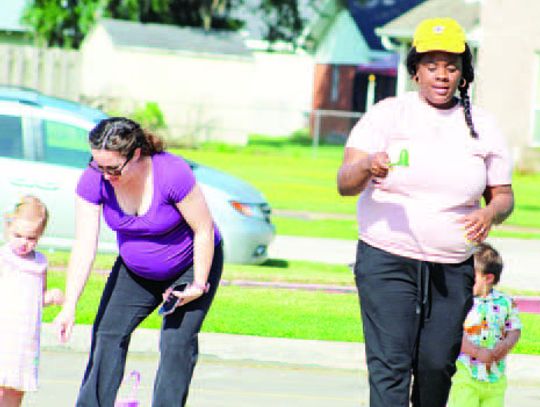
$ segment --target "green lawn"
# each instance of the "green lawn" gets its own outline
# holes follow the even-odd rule
[[[317,158],[313,158],[310,146],[292,145],[285,142],[273,144],[269,141],[265,143],[257,141],[246,147],[227,147],[211,144],[195,150],[182,150],[178,149],[172,150],[189,159],[222,170],[246,180],[261,190],[274,208],[331,213],[354,213],[354,198],[343,198],[338,195],[335,182],[337,170],[339,166],[343,152],[342,147],[328,146],[319,148]]]
[[[232,286],[221,286],[212,308],[203,326],[203,332],[213,332],[289,338],[328,340],[335,341],[363,341],[357,296],[353,294],[337,294],[322,292],[298,290],[258,288],[247,288]],[[100,296],[106,277],[95,273],[91,277],[78,305],[76,323],[91,324],[95,316]],[[524,327],[522,338],[515,351],[527,354],[540,354],[540,315],[521,314]],[[51,271],[47,282],[50,287],[64,288],[64,273]],[[160,317],[153,313],[141,326],[148,328],[158,328],[160,324]],[[49,322],[53,320],[60,307],[47,307],[44,312],[44,321]]]
[[[276,227],[277,234],[282,235],[287,235],[309,237],[318,237],[353,240],[358,239],[358,228],[356,220],[336,219],[323,219],[319,220],[305,219],[301,219],[292,217],[280,216],[273,216],[272,221]]]
[[[525,227],[532,227],[540,229],[540,195],[539,191],[540,179],[540,174],[514,174],[513,183],[513,187],[515,194],[516,206],[514,211],[510,218],[506,221],[507,224]]]
[[[352,219],[325,219],[317,220],[286,216],[273,215],[272,222],[275,224],[277,233],[281,235],[287,235],[309,237],[318,237],[355,240],[358,236],[358,228],[356,220]],[[540,239],[540,229],[521,229],[513,230],[506,226],[511,221],[509,220],[503,226],[495,226],[490,233],[491,237],[519,238],[525,239]],[[536,216],[540,216],[540,212]]]
[[[331,285],[342,285],[349,286],[354,285],[353,275],[351,270],[348,266],[319,263],[304,261],[293,261],[278,259],[270,259],[261,265],[252,265],[226,264],[224,266],[223,279],[229,281],[241,280],[271,282],[290,283],[322,284]],[[65,268],[68,261],[69,253],[64,251],[55,251],[51,253],[47,253],[50,267],[54,269],[58,267]],[[94,266],[94,270],[109,270],[112,266],[115,259],[115,255],[103,254],[99,254],[96,259]]]
[[[340,197],[336,188],[336,174],[342,159],[343,146],[320,146],[315,157],[311,145],[295,143],[287,139],[267,139],[260,137],[252,137],[247,147],[238,147],[216,144],[208,144],[199,149],[176,149],[172,151],[195,161],[217,168],[244,179],[260,189],[276,211],[293,211],[291,216],[278,215],[273,218],[279,234],[350,239],[356,239],[355,205],[356,197]],[[516,197],[516,207],[514,212],[504,225],[515,226],[495,230],[491,236],[533,238],[540,238],[540,195],[537,191],[540,184],[540,174],[515,174],[513,183]],[[324,214],[334,214],[349,215],[349,219],[335,219],[331,216],[325,218]],[[310,213],[317,214],[316,219],[311,219]]]

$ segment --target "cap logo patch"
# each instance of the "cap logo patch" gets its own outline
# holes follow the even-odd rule
[[[436,34],[441,34],[444,30],[444,26],[440,25],[438,25],[433,27],[433,32]]]

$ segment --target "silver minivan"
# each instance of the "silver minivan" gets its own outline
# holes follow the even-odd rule
[[[100,120],[107,117],[103,112],[77,103],[46,96],[33,90],[9,87],[0,87],[0,185],[0,212],[10,211],[22,195],[31,194],[40,197],[50,210],[50,222],[41,243],[45,247],[70,248],[74,237],[74,192],[79,176],[88,163],[90,153],[87,142],[88,131]],[[270,220],[270,206],[260,192],[246,182],[217,170],[188,161],[204,193],[216,223],[222,234],[224,242],[225,261],[232,263],[260,263],[267,259],[267,249],[275,235],[275,229]],[[116,237],[103,221],[98,250],[108,252],[116,251]],[[0,240],[4,236],[0,229]]]

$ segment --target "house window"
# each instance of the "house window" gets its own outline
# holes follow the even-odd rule
[[[339,66],[337,65],[332,65],[331,78],[331,102],[334,103],[338,101],[339,97],[339,85],[340,75]]]
[[[533,118],[533,137],[532,142],[534,146],[540,146],[540,51],[535,54],[536,60],[535,80],[536,84],[533,105],[533,110],[532,114]]]

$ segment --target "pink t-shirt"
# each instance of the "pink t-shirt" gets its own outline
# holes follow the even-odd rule
[[[486,186],[511,185],[512,164],[505,140],[492,116],[474,105],[471,110],[474,126],[479,135],[478,139],[472,138],[466,124],[461,104],[447,110],[436,109],[423,101],[417,92],[410,92],[398,97],[385,99],[372,107],[355,126],[351,132],[346,147],[370,153],[385,151],[389,154],[391,162],[397,162],[402,149],[407,149],[409,157],[409,166],[394,166],[386,178],[371,182],[359,196],[357,208],[360,239],[371,245],[395,254],[420,260],[444,263],[459,263],[471,256],[474,248],[466,239],[463,224],[458,221],[463,216],[477,209]]]

